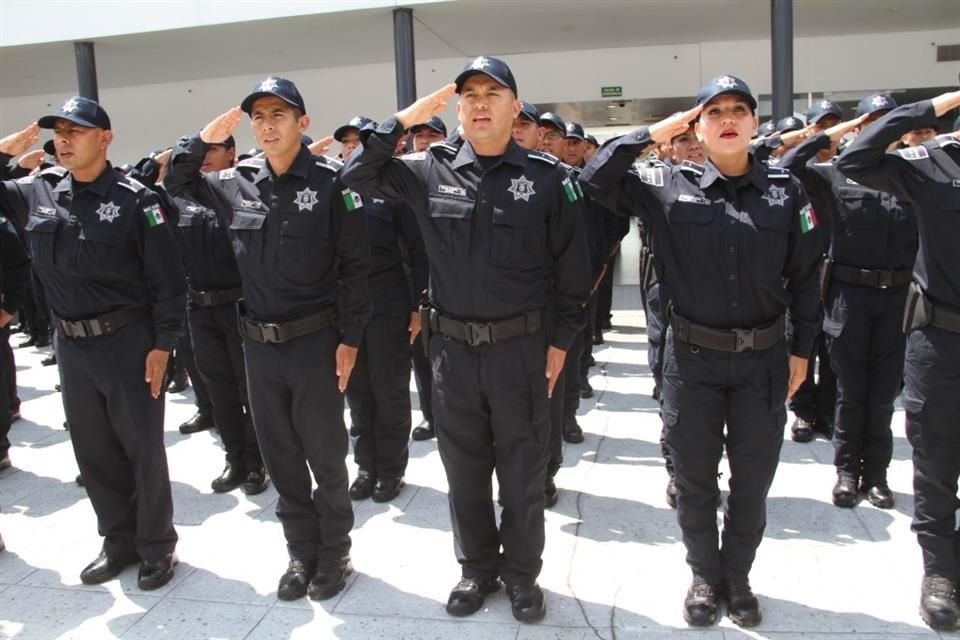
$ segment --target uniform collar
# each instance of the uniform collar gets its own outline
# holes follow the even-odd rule
[[[749,182],[762,191],[766,190],[768,185],[765,166],[751,155],[750,162],[750,169],[746,175]],[[715,166],[708,158],[706,162],[703,166],[704,170],[700,178],[700,185],[701,189],[705,189],[709,187],[718,180],[729,180]]]
[[[107,162],[106,166],[102,173],[92,182],[88,184],[87,188],[101,197],[107,194],[118,177],[111,164]],[[73,174],[69,173],[52,189],[52,193],[73,192]]]
[[[284,175],[292,175],[302,178],[306,178],[309,176],[310,166],[312,162],[312,156],[309,150],[305,145],[301,143],[299,152],[290,166]],[[273,173],[269,166],[269,161],[265,157],[263,164],[257,173],[254,178],[254,182],[258,183],[265,179],[273,177]]]
[[[511,139],[505,152],[493,166],[497,166],[502,163],[508,163],[520,167],[525,167],[529,161],[526,151],[518,145]],[[458,169],[466,165],[476,164],[477,157],[471,143],[467,141],[461,145],[453,162],[453,168]]]

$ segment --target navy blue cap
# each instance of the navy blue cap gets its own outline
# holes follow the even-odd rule
[[[699,90],[697,96],[696,105],[702,105],[708,103],[720,95],[731,94],[736,94],[741,96],[746,99],[751,108],[755,111],[757,107],[757,102],[752,93],[748,85],[742,80],[736,77],[729,75],[722,75],[710,81]]]
[[[858,117],[866,114],[871,114],[880,111],[886,111],[894,109],[898,106],[894,99],[887,94],[878,93],[869,95],[860,100],[858,104],[856,114]]]
[[[777,130],[775,124],[772,120],[764,123],[759,126],[756,134],[760,137],[764,137],[769,135],[773,133]]]
[[[57,119],[64,119],[79,125],[86,127],[110,130],[111,126],[109,117],[105,110],[96,102],[90,99],[79,96],[74,96],[65,101],[56,114],[43,116],[37,122],[40,128],[53,129]]]
[[[585,134],[584,139],[589,143],[595,146],[600,146],[598,141],[594,135],[590,134]]]
[[[223,146],[228,149],[235,148],[235,139],[231,134],[227,139],[221,142],[215,144]]]
[[[805,126],[804,122],[799,118],[792,116],[788,116],[781,119],[775,125],[777,131],[781,133],[787,133],[803,129]]]
[[[827,115],[834,115],[841,119],[843,118],[843,114],[842,107],[838,104],[832,101],[826,99],[822,99],[813,103],[807,112],[806,117],[809,124],[814,124]]]
[[[441,134],[445,137],[448,135],[445,123],[438,116],[434,116],[424,122],[410,127],[410,132],[414,133],[419,129],[424,128],[428,128]]]
[[[291,106],[297,108],[306,113],[305,103],[296,86],[292,81],[276,76],[270,76],[253,87],[252,92],[241,102],[241,109],[250,116],[253,103],[259,98],[267,96],[276,96]]]
[[[48,155],[52,156],[56,156],[54,140],[51,139],[44,143],[43,148],[44,152]]]
[[[302,144],[309,146],[309,145],[313,144],[314,141],[311,136],[310,136],[306,134],[301,134],[301,140]]]
[[[481,73],[491,78],[499,84],[512,90],[514,95],[518,95],[516,82],[510,69],[505,62],[497,58],[486,56],[478,56],[462,70],[455,80],[456,88],[456,93],[460,94],[464,82],[471,76]]]
[[[358,115],[351,119],[348,123],[337,128],[333,135],[336,141],[341,142],[344,135],[351,129],[355,129],[358,131],[362,129],[374,121],[370,118],[360,115]]]
[[[540,123],[540,115],[538,110],[532,103],[520,100],[520,112],[517,117],[524,117],[539,125]]]
[[[580,140],[584,140],[584,131],[581,124],[574,122],[567,122],[565,129],[565,137]]]
[[[540,126],[545,126],[549,125],[556,128],[566,135],[566,123],[560,116],[552,112],[544,112],[539,119]]]

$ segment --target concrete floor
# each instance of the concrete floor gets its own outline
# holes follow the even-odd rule
[[[191,392],[167,397],[166,435],[182,561],[172,582],[156,592],[139,592],[133,567],[105,586],[81,586],[78,574],[100,549],[95,520],[84,490],[73,483],[77,472],[56,391],[56,370],[38,365],[44,354],[31,348],[16,351],[23,417],[11,430],[13,468],[0,474],[0,528],[8,550],[0,555],[0,638],[310,638],[607,639],[644,638],[934,638],[917,615],[921,566],[919,550],[908,526],[912,509],[910,447],[904,438],[902,410],[894,416],[895,450],[889,478],[898,504],[885,512],[864,503],[852,510],[839,510],[829,503],[834,474],[830,441],[794,444],[786,434],[779,470],[768,501],[769,523],[751,578],[764,610],[764,624],[752,631],[739,630],[726,619],[710,630],[688,630],[681,617],[681,604],[689,579],[674,513],[664,502],[665,474],[658,444],[660,425],[645,356],[646,340],[635,287],[617,287],[615,329],[596,353],[598,367],[591,372],[597,396],[580,407],[586,442],[566,446],[559,504],[546,513],[547,539],[541,583],[547,593],[548,614],[542,624],[522,625],[513,620],[503,591],[488,598],[485,609],[466,619],[452,619],[443,610],[448,592],[458,578],[445,496],[446,484],[435,441],[412,443],[406,488],[392,504],[357,503],[352,558],[356,570],[343,594],[325,603],[277,601],[274,589],[287,563],[282,533],[274,512],[277,495],[273,489],[251,499],[240,492],[213,495],[208,485],[222,468],[222,453],[214,433],[181,436],[176,427],[193,413]]]

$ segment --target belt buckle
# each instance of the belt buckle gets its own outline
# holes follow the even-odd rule
[[[260,328],[262,338],[264,343],[281,343],[280,336],[279,325],[276,323],[265,323],[256,325]]]
[[[878,286],[882,289],[886,289],[893,286],[893,271],[880,271],[878,279]]]
[[[754,350],[755,346],[755,338],[756,334],[755,330],[734,329],[733,332],[735,336],[735,352],[742,352],[748,350]]]
[[[482,323],[466,322],[467,334],[467,344],[470,346],[478,346],[492,343],[492,336],[491,323]]]
[[[80,322],[73,322],[64,320],[61,327],[68,338],[87,337],[84,325]]]

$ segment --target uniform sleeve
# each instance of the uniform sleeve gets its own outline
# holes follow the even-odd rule
[[[887,153],[888,146],[911,130],[931,123],[936,120],[934,108],[930,99],[896,108],[864,130],[837,160],[837,167],[846,176],[869,187],[909,199],[927,184],[928,178],[914,163],[900,155]],[[925,152],[927,148],[917,147],[917,153]]]
[[[605,143],[583,170],[580,176],[580,182],[584,191],[595,200],[608,209],[622,216],[638,215],[643,219],[647,218],[646,186],[633,168],[633,162],[652,144],[647,127],[641,127],[633,132]],[[651,168],[644,171],[658,172],[662,176],[665,171],[663,168]]]
[[[833,170],[832,166],[813,162],[818,152],[830,148],[830,138],[824,132],[820,132],[790,150],[782,156],[779,167],[786,169],[799,178],[808,196],[817,201],[830,201],[833,197],[832,186],[830,174]],[[825,210],[816,212],[820,215],[829,213]]]
[[[371,316],[371,305],[368,292],[368,274],[371,260],[368,235],[366,228],[366,217],[361,207],[348,211],[341,193],[343,187],[338,182],[332,207],[336,257],[338,288],[338,305],[341,315],[338,322],[341,340],[345,344],[357,348],[362,340],[363,331]]]
[[[426,249],[417,221],[411,209],[404,204],[398,205],[396,218],[399,234],[406,250],[405,255],[410,272],[411,282],[415,296],[414,302],[415,306],[419,301],[420,293],[428,288],[429,270]]]
[[[10,222],[0,218],[0,262],[2,262],[2,291],[2,301],[0,305],[9,315],[14,315],[23,305],[26,295],[30,266],[29,259],[16,231]]]
[[[217,173],[202,174],[200,170],[209,145],[202,141],[198,135],[182,137],[174,147],[167,166],[167,172],[163,184],[172,197],[186,197],[221,214],[229,210]]]
[[[137,220],[138,246],[143,264],[144,277],[152,298],[152,314],[155,332],[155,348],[169,352],[185,330],[186,282],[179,249],[174,236],[172,225],[156,194],[144,189],[138,204]]]
[[[412,154],[406,159],[394,158],[394,151],[396,144],[404,129],[395,116],[386,120],[374,131],[366,135],[361,146],[351,154],[341,172],[341,179],[347,186],[365,196],[377,196],[389,200],[399,200],[407,203],[419,217],[423,211],[426,198],[424,182],[418,171],[418,166],[426,163],[426,154]]]
[[[581,201],[567,196],[562,180],[558,178],[554,192],[554,203],[548,215],[547,244],[552,263],[555,326],[552,334],[552,345],[564,351],[568,350],[579,332],[585,326],[586,320],[584,307],[588,301],[592,285],[588,243]]]
[[[26,224],[29,217],[29,206],[27,197],[23,190],[23,185],[15,181],[8,181],[0,182],[0,215],[9,219],[17,229],[23,229]],[[34,176],[31,180],[39,179]]]
[[[787,335],[790,354],[808,359],[813,348],[814,340],[819,330],[818,314],[819,296],[819,267],[822,256],[823,243],[820,227],[808,198],[799,181],[795,181],[796,197],[792,199],[795,204],[788,246],[788,255],[783,274],[786,280],[786,286],[791,295]]]

